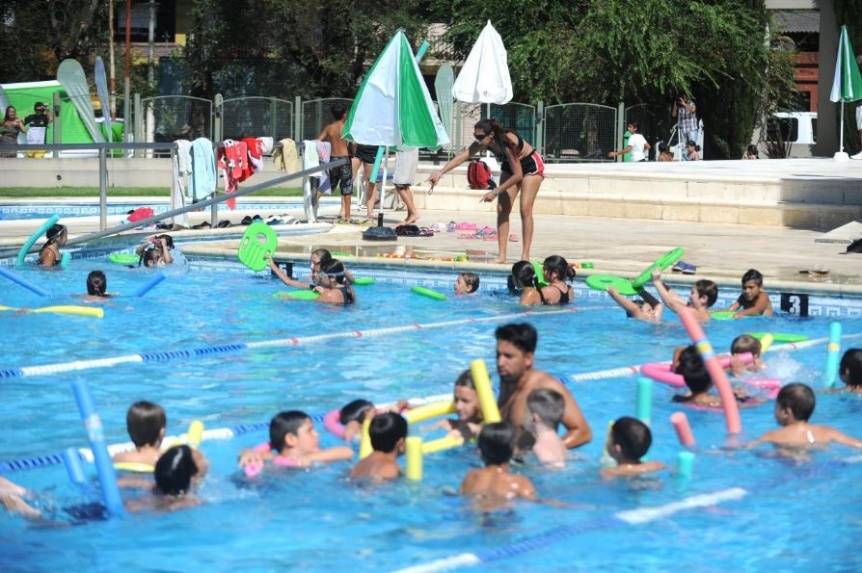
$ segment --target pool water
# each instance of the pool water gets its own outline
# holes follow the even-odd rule
[[[100,207],[98,200],[91,202],[66,202],[55,204],[0,204],[0,220],[39,219],[48,218],[56,214],[64,218],[95,216],[100,216]],[[252,212],[268,210],[279,210],[302,207],[302,198],[284,198],[274,202],[268,203],[262,202],[244,203],[240,200],[236,205],[236,210]],[[114,202],[108,203],[106,215],[126,215],[132,210],[142,207],[151,207],[156,215],[169,211],[170,206],[166,199],[164,203],[120,203]],[[225,204],[221,202],[218,206],[219,211],[225,212],[232,210]]]
[[[743,435],[728,439],[722,414],[686,410],[698,444],[693,477],[685,480],[673,471],[635,481],[604,482],[598,473],[607,422],[635,412],[636,377],[616,376],[583,381],[576,375],[669,359],[674,347],[688,342],[684,331],[672,318],[658,326],[631,321],[603,295],[578,287],[573,309],[524,309],[504,294],[504,279],[485,275],[479,294],[440,302],[409,292],[415,283],[450,294],[456,273],[385,272],[369,268],[354,268],[356,276],[375,276],[375,285],[356,287],[358,304],[344,309],[274,298],[272,293],[289,290],[264,272],[254,275],[231,262],[166,269],[167,279],[141,298],[127,296],[152,278],[152,272],[86,260],[61,273],[25,268],[15,272],[55,294],[44,300],[4,279],[0,304],[17,308],[80,303],[87,273],[96,267],[107,271],[109,291],[123,295],[104,303],[104,319],[52,314],[0,314],[7,341],[0,362],[0,373],[36,366],[61,365],[45,373],[4,378],[0,460],[7,462],[58,453],[67,447],[88,446],[70,387],[74,379],[88,382],[110,443],[126,442],[125,411],[134,400],[151,399],[167,408],[169,434],[179,435],[197,418],[210,429],[268,422],[278,410],[299,409],[319,415],[358,397],[379,401],[449,394],[456,376],[476,358],[484,358],[494,379],[494,328],[504,322],[529,321],[540,331],[536,366],[567,380],[595,434],[591,443],[573,452],[567,469],[549,473],[529,464],[522,469],[549,504],[517,503],[511,510],[489,515],[475,514],[468,501],[453,495],[467,470],[480,462],[471,446],[426,457],[424,481],[371,486],[349,483],[346,463],[303,471],[277,469],[248,480],[235,468],[238,450],[266,441],[264,429],[202,444],[213,466],[200,490],[203,506],[166,514],[143,513],[71,527],[45,527],[0,512],[0,570],[44,571],[74,568],[81,571],[150,570],[154,571],[397,570],[467,554],[480,557],[484,571],[666,571],[682,567],[695,571],[855,571],[862,566],[855,540],[860,531],[862,456],[838,446],[798,463],[776,458],[768,448],[755,451],[732,448],[775,427],[771,404],[742,411]],[[822,391],[826,343],[795,350],[775,348],[767,354],[768,375],[808,383],[819,391],[814,420],[859,436],[860,397]],[[61,508],[89,500],[69,480],[60,464],[4,474],[35,492],[34,503],[68,524]],[[712,322],[706,331],[717,350],[726,350],[735,336],[749,329],[826,337],[831,317],[783,318]],[[653,446],[648,457],[674,466],[680,448],[670,422],[672,389],[655,384],[652,405]],[[69,362],[162,353],[162,360],[69,370]],[[635,525],[622,520],[622,511],[672,507],[706,501]],[[862,322],[845,311],[842,321],[846,347],[858,345]],[[272,345],[190,356],[187,350],[268,342]],[[858,301],[832,299],[829,308],[858,308]],[[323,445],[339,443],[322,431]]]

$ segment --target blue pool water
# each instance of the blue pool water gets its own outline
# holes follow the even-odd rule
[[[99,216],[101,211],[97,200],[88,202],[66,202],[55,204],[37,204],[29,203],[25,205],[11,204],[0,204],[0,220],[39,219],[48,218],[55,214],[65,218],[91,216]],[[268,203],[257,202],[253,203],[238,202],[235,210],[252,212],[298,208],[302,206],[302,198],[285,198],[276,202]],[[107,205],[107,215],[126,215],[129,211],[142,207],[152,208],[155,214],[167,212],[170,208],[169,203],[116,203],[112,202]],[[226,212],[230,209],[223,203],[218,205],[220,211]]]
[[[529,465],[522,470],[551,504],[516,504],[512,511],[481,517],[464,500],[450,494],[479,459],[471,447],[427,457],[424,482],[361,487],[346,481],[347,463],[301,471],[271,471],[251,481],[236,472],[236,452],[266,440],[264,430],[202,445],[213,466],[199,493],[205,505],[169,514],[132,514],[117,520],[60,528],[38,526],[0,512],[0,571],[80,570],[215,571],[335,570],[390,571],[467,554],[481,559],[483,571],[669,571],[855,571],[862,566],[855,540],[860,530],[860,453],[837,446],[798,464],[773,457],[769,449],[753,451],[730,448],[775,427],[770,404],[742,412],[743,435],[728,440],[721,414],[686,411],[698,443],[693,478],[687,481],[671,472],[646,480],[606,482],[597,475],[607,422],[635,412],[635,376],[617,376],[568,383],[595,433],[593,442],[575,451],[566,470],[548,473]],[[484,277],[479,295],[440,302],[410,293],[413,284],[450,292],[456,273],[414,273],[355,268],[357,276],[376,276],[376,285],[356,288],[359,304],[343,309],[275,299],[271,294],[287,289],[278,282],[227,263],[167,269],[168,278],[141,299],[123,295],[104,304],[104,319],[48,314],[0,314],[0,325],[7,334],[0,373],[35,366],[164,352],[163,360],[4,378],[0,462],[23,460],[88,445],[69,385],[75,380],[88,381],[110,443],[126,442],[125,411],[137,399],[157,400],[168,410],[168,434],[182,434],[192,420],[200,419],[211,429],[267,422],[277,411],[296,408],[318,415],[360,396],[380,402],[450,393],[454,379],[473,359],[483,358],[494,376],[494,328],[503,321],[528,320],[539,329],[538,367],[562,378],[670,358],[673,347],[687,343],[685,332],[672,319],[657,327],[630,321],[601,294],[578,288],[574,312],[524,311],[510,298],[496,294],[504,284],[502,277]],[[149,272],[87,259],[60,273],[25,268],[18,273],[55,294],[46,301],[2,278],[0,304],[17,308],[80,303],[87,272],[100,267],[108,273],[109,291],[128,295],[153,277]],[[862,399],[821,390],[826,344],[795,350],[775,349],[766,355],[770,375],[808,383],[819,390],[814,420],[858,436]],[[795,333],[821,339],[839,314],[848,346],[861,344],[860,301],[831,299],[811,304],[813,316],[712,323],[707,332],[716,349],[725,350],[735,336],[747,330]],[[36,492],[35,502],[48,511],[86,501],[58,465],[3,473]],[[670,422],[672,389],[656,384],[653,395],[651,459],[673,464],[680,449]],[[296,343],[187,357],[182,351],[230,344],[290,340]],[[669,512],[638,525],[624,521],[625,511],[664,508]],[[729,302],[736,289],[728,288],[722,298]],[[338,443],[324,432],[324,446]]]

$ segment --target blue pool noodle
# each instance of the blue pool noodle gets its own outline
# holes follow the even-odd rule
[[[24,264],[25,258],[33,244],[55,224],[61,218],[55,214],[46,221],[35,231],[31,235],[25,242],[20,250],[16,259],[16,266],[21,266]]]
[[[78,452],[75,448],[65,448],[62,454],[63,462],[70,480],[73,483],[81,487],[86,486],[87,482],[85,477]]]
[[[651,422],[651,412],[652,392],[653,382],[650,378],[638,377],[637,398],[637,418],[645,424],[649,426]]]
[[[826,387],[833,387],[838,379],[839,373],[842,327],[840,322],[834,322],[830,324],[829,333],[829,340],[827,348],[827,361],[825,371],[825,383]]]
[[[111,457],[108,451],[101,420],[95,409],[91,394],[85,381],[77,380],[72,383],[72,387],[81,417],[87,430],[98,478],[101,485],[103,500],[108,512],[115,517],[124,514],[124,507]]]
[[[166,279],[166,277],[163,272],[159,272],[158,274],[153,277],[144,285],[135,292],[134,296],[138,297],[142,297],[153,288]]]
[[[23,278],[2,266],[0,266],[0,274],[25,288],[40,296],[46,297],[51,295],[47,291]]]

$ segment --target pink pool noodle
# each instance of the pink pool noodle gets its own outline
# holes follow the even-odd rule
[[[695,440],[686,416],[683,412],[675,412],[670,418],[678,437],[680,444],[684,446],[691,447],[695,445]]]
[[[741,432],[741,424],[737,402],[726,374],[693,311],[685,307],[679,313],[680,319],[690,338],[700,354],[713,382],[718,390],[725,414],[727,428],[729,433],[736,434]]]

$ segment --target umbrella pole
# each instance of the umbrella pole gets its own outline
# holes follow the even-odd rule
[[[844,147],[843,143],[844,135],[844,101],[842,98],[841,105],[841,109],[840,132],[840,137],[839,152],[844,152]]]

